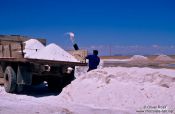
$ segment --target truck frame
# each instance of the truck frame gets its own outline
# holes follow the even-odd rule
[[[18,35],[16,39],[13,36],[6,38],[8,36],[4,36],[2,39],[0,35],[0,80],[4,85],[5,91],[9,93],[13,93],[17,92],[19,93],[23,90],[25,85],[30,85],[42,83],[43,81],[47,81],[49,90],[59,91],[63,89],[62,88],[69,84],[73,80],[75,79],[74,74],[75,66],[86,66],[87,64],[83,62],[72,62],[64,61],[48,60],[38,59],[24,58],[24,54],[25,54],[23,51],[24,47],[24,43],[22,43],[30,38],[24,38]],[[46,40],[44,39],[38,39],[44,44],[46,44]]]

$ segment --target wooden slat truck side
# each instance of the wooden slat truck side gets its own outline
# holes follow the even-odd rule
[[[5,91],[9,93],[20,92],[22,91],[24,86],[27,85],[38,84],[44,82],[42,81],[47,81],[49,90],[56,90],[60,91],[65,86],[71,82],[74,78],[74,72],[75,66],[84,66],[88,65],[86,63],[74,62],[60,61],[50,60],[34,59],[24,58],[24,55],[23,50],[25,46],[24,46],[23,42],[29,39],[24,37],[18,36],[10,36],[0,36],[0,83],[4,84]],[[46,44],[46,40],[42,39],[38,39],[45,45]]]

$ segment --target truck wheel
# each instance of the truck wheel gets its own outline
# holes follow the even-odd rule
[[[4,86],[5,90],[7,93],[11,93],[15,92],[16,86],[17,85],[16,82],[17,82],[16,79],[16,74],[12,67],[11,66],[7,66],[4,74]]]
[[[56,78],[50,78],[52,79],[48,79],[48,82],[47,80],[49,90],[54,91],[61,92],[63,87],[62,84],[62,79]]]
[[[1,64],[0,67],[0,78],[3,78],[3,70]]]

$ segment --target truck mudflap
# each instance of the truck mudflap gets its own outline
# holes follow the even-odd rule
[[[32,83],[32,72],[30,68],[30,63],[29,65],[27,64],[20,64],[19,66],[18,64],[17,75],[17,84],[22,85],[31,85]]]

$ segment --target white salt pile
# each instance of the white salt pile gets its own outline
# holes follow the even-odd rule
[[[75,72],[74,73],[75,77],[83,76],[83,75],[87,73],[88,67],[89,66],[76,66],[75,68]],[[101,58],[99,65],[98,64],[97,68],[100,69],[104,67],[104,62]]]
[[[135,114],[139,111],[146,110],[150,109],[144,107],[147,106],[158,107],[153,110],[164,110],[157,106],[164,106],[164,109],[169,111],[175,111],[175,70],[162,69],[140,68],[134,67],[130,68],[118,67],[109,67],[107,68],[99,69],[89,72],[78,78],[65,88],[64,88],[62,93],[60,94],[59,98],[69,103],[71,103],[101,109],[119,110],[121,111],[128,112],[130,114]],[[127,114],[125,113],[119,113],[122,114]],[[170,113],[165,113],[168,114]]]
[[[128,60],[133,61],[138,61],[141,62],[148,61],[150,60],[146,57],[141,55],[135,55],[133,56]]]
[[[115,64],[120,63],[145,63],[149,62],[149,59],[147,57],[140,55],[135,55],[130,58],[128,59],[102,59],[104,65],[105,64],[110,64],[111,63],[112,64],[117,63]]]
[[[78,62],[77,59],[60,47],[57,45],[53,43],[48,45],[48,46],[45,47],[41,42],[35,39],[31,39],[25,42],[23,43],[25,43],[25,47],[24,51],[25,55],[25,58],[43,59],[48,60],[52,60],[65,61]]]
[[[23,50],[25,54],[25,57],[29,57],[36,53],[40,50],[45,47],[41,42],[35,39],[32,39],[28,40],[24,42],[25,46],[25,49]]]
[[[173,61],[174,59],[166,55],[160,55],[154,59],[156,60],[154,61]]]
[[[76,65],[74,74],[77,79],[79,76],[82,76],[87,73],[88,67],[89,66],[77,66]]]
[[[57,45],[53,43],[51,44],[50,44],[44,48],[43,48],[39,51],[31,56],[29,57],[32,58],[38,59],[53,60],[64,61],[79,62],[74,58],[76,57],[74,57],[63,49]]]
[[[120,67],[115,67],[111,68],[109,67],[107,68],[99,69],[86,73],[74,80],[71,84],[66,87],[60,95],[56,95],[45,92],[40,89],[42,88],[34,89],[35,91],[39,89],[37,92],[37,95],[33,90],[30,95],[22,94],[10,94],[5,92],[4,88],[0,85],[0,114],[37,114],[35,113],[42,114],[175,114],[175,70],[162,69],[140,68],[134,67],[130,68]],[[82,72],[81,70],[78,72]],[[157,111],[163,111],[161,112]]]

